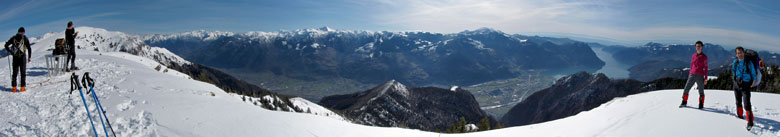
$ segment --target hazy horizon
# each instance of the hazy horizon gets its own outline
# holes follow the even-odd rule
[[[442,33],[454,33],[486,27],[493,28],[511,34],[549,36],[608,41],[629,46],[651,42],[658,42],[670,44],[688,44],[698,40],[730,47],[743,46],[780,52],[780,26],[776,25],[780,18],[780,1],[765,0],[761,1],[719,0],[714,1],[698,0],[659,0],[651,1],[629,0],[600,0],[578,1],[561,0],[545,1],[523,0],[518,1],[504,0],[430,0],[422,1],[402,0],[398,1],[376,0],[359,0],[355,1],[341,0],[324,1],[308,0],[275,1],[267,0],[254,1],[238,0],[215,1],[207,0],[172,1],[171,0],[111,1],[78,0],[70,1],[37,0],[35,1],[14,1],[0,7],[0,37],[13,35],[18,27],[24,26],[29,36],[39,36],[48,32],[58,32],[64,29],[68,21],[73,21],[76,26],[89,26],[135,34],[165,34],[198,30],[241,32],[254,31],[274,32],[280,30],[294,30],[327,26],[341,30],[400,31],[410,31],[415,30]]]

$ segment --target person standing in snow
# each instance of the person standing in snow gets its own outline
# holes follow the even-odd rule
[[[678,107],[683,107],[687,105],[688,94],[690,90],[694,83],[696,83],[699,94],[699,103],[698,108],[702,110],[705,97],[704,91],[704,87],[707,83],[708,65],[708,60],[707,56],[703,52],[703,42],[697,41],[695,44],[696,53],[693,54],[692,57],[689,74],[684,90],[681,105]]]
[[[17,92],[17,78],[16,80],[17,74],[21,72],[20,80],[21,82],[21,92],[27,91],[25,90],[26,83],[26,63],[30,62],[31,52],[30,43],[28,38],[24,35],[25,31],[23,27],[20,27],[17,34],[11,37],[4,45],[5,48],[9,55],[13,57],[12,70],[13,68],[11,84],[13,93]],[[9,45],[13,45],[10,48]],[[27,55],[27,57],[24,56]]]
[[[79,33],[75,31],[72,21],[69,21],[67,24],[67,28],[65,32],[65,36],[67,47],[69,47],[67,53],[66,64],[70,63],[70,68],[66,69],[69,70],[75,70],[79,69],[75,66],[75,47],[76,49],[75,42],[75,38],[78,34]]]
[[[744,105],[744,109],[747,114],[748,127],[753,127],[753,116],[751,103],[750,98],[750,93],[751,87],[756,77],[757,73],[755,68],[753,62],[745,60],[744,48],[740,46],[735,49],[737,58],[734,59],[732,63],[731,73],[733,74],[733,86],[735,94],[737,109],[737,114],[740,119],[745,119],[742,115],[743,103]]]

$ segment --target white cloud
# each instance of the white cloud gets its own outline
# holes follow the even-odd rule
[[[92,22],[95,18],[108,17],[118,15],[123,13],[119,12],[107,12],[105,13],[99,13],[82,17],[79,17],[67,19],[60,19],[47,22],[28,26],[20,26],[25,28],[29,37],[36,37],[45,33],[52,32],[63,32],[66,28],[66,23],[72,20],[75,26],[83,26],[85,22]],[[4,30],[5,34],[14,34],[17,30],[17,28],[13,28],[9,30]]]
[[[518,1],[496,0],[470,0],[418,1],[414,0],[406,1],[384,1],[377,3],[383,6],[395,6],[394,11],[388,11],[377,18],[380,22],[390,25],[400,25],[412,29],[417,29],[441,32],[457,32],[468,29],[472,29],[482,27],[490,27],[505,30],[505,28],[513,28],[520,29],[524,31],[537,31],[536,26],[563,25],[568,25],[570,20],[574,18],[581,20],[597,20],[611,17],[613,14],[606,8],[608,3],[598,2],[588,2],[578,1],[574,2],[552,1],[540,1],[522,0]]]
[[[450,33],[482,27],[491,27],[510,33],[546,32],[575,34],[609,38],[624,41],[629,41],[633,43],[643,43],[660,40],[675,41],[693,41],[700,40],[710,43],[720,44],[729,47],[738,46],[754,47],[767,50],[780,51],[779,41],[776,36],[744,30],[715,28],[705,26],[694,26],[702,24],[691,24],[687,26],[662,25],[658,26],[639,26],[631,24],[617,24],[621,23],[630,23],[632,18],[643,18],[625,14],[626,1],[617,0],[569,1],[552,0],[546,1],[520,0],[513,1],[507,0],[401,0],[397,1],[377,1],[377,7],[387,6],[394,7],[376,17],[376,21],[388,25],[394,25],[401,26],[410,30],[424,30],[428,31]]]

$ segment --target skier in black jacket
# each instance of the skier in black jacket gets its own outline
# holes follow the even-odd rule
[[[21,84],[21,92],[25,92],[26,78],[26,66],[27,62],[30,62],[31,52],[30,43],[28,38],[24,35],[25,31],[23,27],[20,27],[17,34],[11,37],[4,45],[5,49],[10,54],[8,55],[13,56],[13,66],[12,82],[13,92],[17,92],[17,84],[16,77],[20,70],[21,72],[21,78],[20,76]],[[10,48],[9,45],[13,45]],[[24,57],[26,53],[27,57]]]
[[[76,50],[75,42],[75,38],[78,34],[79,33],[75,31],[72,21],[69,21],[67,25],[67,28],[65,32],[65,36],[67,47],[69,47],[67,52],[66,64],[70,63],[70,68],[66,69],[69,70],[75,70],[79,69],[75,66],[75,48]]]

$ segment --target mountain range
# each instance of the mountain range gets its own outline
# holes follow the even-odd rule
[[[486,28],[449,34],[422,32],[353,31],[332,29],[325,27],[318,29],[305,29],[290,31],[268,32],[251,32],[243,33],[196,31],[176,34],[144,36],[144,40],[148,45],[166,48],[188,60],[225,71],[262,87],[283,93],[301,96],[315,100],[329,94],[342,94],[367,88],[381,83],[390,78],[411,86],[444,85],[471,85],[499,79],[515,78],[528,70],[543,70],[547,74],[566,74],[583,70],[594,71],[605,65],[586,43],[563,39],[533,36],[511,35],[497,30]],[[346,85],[339,87],[326,86],[333,84]],[[311,92],[328,94],[312,95]]]

